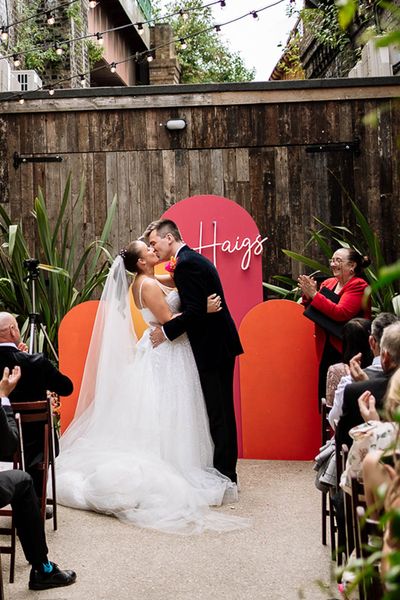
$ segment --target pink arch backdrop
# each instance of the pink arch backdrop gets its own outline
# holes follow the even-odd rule
[[[248,458],[279,459],[311,459],[317,450],[319,442],[318,412],[316,398],[317,363],[312,324],[302,316],[302,308],[293,302],[281,301],[262,302],[262,249],[265,241],[249,213],[231,200],[219,196],[203,195],[186,199],[171,207],[162,217],[174,220],[178,225],[186,243],[211,260],[219,271],[228,304],[239,331],[245,351],[235,371],[235,408],[238,426],[239,455]],[[75,388],[73,396],[63,401],[61,410],[62,430],[70,423],[75,410],[88,346],[98,302],[87,302],[76,307],[65,316],[59,331],[60,369],[72,378]]]

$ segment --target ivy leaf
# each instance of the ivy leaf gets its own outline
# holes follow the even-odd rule
[[[355,0],[337,0],[336,5],[338,8],[338,18],[340,26],[343,30],[346,30],[353,20],[356,14],[357,6],[358,2]]]

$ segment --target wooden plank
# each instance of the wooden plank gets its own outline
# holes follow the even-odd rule
[[[236,161],[236,166],[237,182],[249,182],[249,152],[247,148],[237,148],[235,153]]]
[[[116,155],[117,181],[117,210],[119,227],[118,230],[118,248],[121,248],[125,246],[129,243],[131,237],[130,214],[129,180],[129,163],[128,154],[124,152],[118,152]]]
[[[144,226],[142,218],[142,214],[141,199],[138,194],[138,180],[141,167],[137,152],[127,152],[128,160],[128,172],[129,170],[128,183],[129,211],[129,239],[131,240],[136,239],[141,236],[145,227]]]
[[[189,161],[189,196],[200,195],[202,192],[200,182],[200,167],[199,150],[191,150],[188,155]],[[175,200],[176,202],[176,195]],[[175,173],[174,176],[175,179]]]
[[[165,210],[176,202],[176,192],[175,181],[176,177],[175,170],[175,151],[164,150],[162,153],[162,171],[163,169],[162,178],[163,202]],[[189,179],[191,175],[190,168],[190,162],[189,165]],[[192,191],[190,188],[190,194],[192,195]]]
[[[117,173],[117,152],[108,152],[106,155],[106,192],[107,214],[114,196],[118,192]],[[118,211],[116,211],[112,229],[111,230],[109,240],[112,247],[115,251],[119,245],[119,232],[120,224]]]
[[[94,209],[94,228],[96,237],[100,236],[102,230],[106,219],[107,209],[107,180],[106,161],[107,157],[106,153],[97,152],[93,154],[93,187]]]
[[[14,101],[3,101],[2,106],[2,112],[10,114],[15,113],[19,114],[43,112],[54,112],[65,111],[69,112],[84,111],[110,111],[136,108],[149,109],[168,107],[222,106],[308,102],[325,102],[331,100],[338,102],[346,102],[357,99],[364,100],[377,98],[385,99],[398,97],[399,91],[397,82],[393,81],[393,85],[371,86],[364,86],[360,83],[351,87],[346,86],[328,87],[277,89],[272,88],[263,90],[255,89],[222,92],[186,93],[177,89],[175,94],[151,94],[144,96],[138,95],[132,87],[132,95],[122,96],[107,96],[64,98],[59,98],[50,104],[47,99],[30,99],[22,105]]]
[[[176,202],[186,198],[190,196],[189,179],[189,168],[188,151],[184,150],[177,150],[175,153],[175,170],[176,192]],[[204,193],[210,193],[212,192],[206,191],[201,192]],[[204,186],[200,186],[202,190]],[[201,164],[200,167],[201,170]]]
[[[210,150],[211,169],[210,176],[211,181],[210,182],[212,193],[216,195],[223,196],[224,194],[223,164],[223,152],[220,148],[215,150]]]

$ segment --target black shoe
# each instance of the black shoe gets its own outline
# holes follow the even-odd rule
[[[48,520],[53,518],[53,508],[51,506],[47,506],[45,510],[45,519]]]
[[[34,590],[41,590],[65,586],[73,584],[76,580],[76,573],[71,570],[62,571],[56,564],[51,562],[53,569],[51,573],[44,573],[36,569],[32,568],[30,574],[29,585],[29,589]]]

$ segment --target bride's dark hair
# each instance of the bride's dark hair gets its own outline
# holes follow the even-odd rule
[[[143,248],[142,242],[136,240],[131,242],[124,248],[119,253],[123,259],[124,263],[125,269],[132,273],[138,273],[139,271],[137,263],[139,258],[141,258],[141,252]]]

